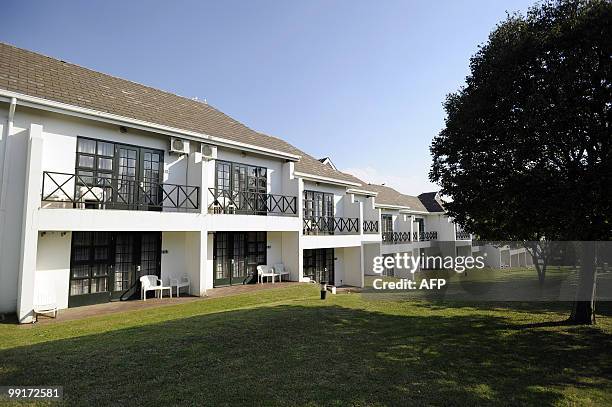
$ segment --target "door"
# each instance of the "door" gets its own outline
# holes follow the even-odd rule
[[[122,145],[116,145],[116,159],[115,188],[117,192],[115,196],[115,204],[118,209],[138,209],[138,203],[136,198],[137,186],[136,182],[138,174],[139,150],[137,147]]]
[[[72,239],[69,307],[100,303],[116,300],[124,300],[138,298],[140,290],[139,277],[143,275],[155,275],[160,276],[161,268],[161,232],[72,232]]]
[[[307,220],[307,227],[305,232],[309,234],[318,233],[333,234],[335,229],[334,220],[334,201],[333,194],[306,190],[308,191],[304,191],[304,216]]]
[[[115,258],[111,296],[111,300],[123,300],[140,298],[140,277],[147,275],[152,275],[161,276],[161,232],[121,232],[116,234],[115,247]]]
[[[113,242],[111,232],[73,232],[71,246],[70,287],[68,303],[69,307],[88,305],[103,302],[110,301],[109,282],[109,277],[112,273],[113,264],[111,255]]]
[[[117,300],[126,294],[129,298],[129,292],[135,290],[135,274],[138,263],[137,255],[136,238],[136,234],[127,232],[128,233],[119,233],[116,235],[115,248],[115,256],[113,277],[111,295],[111,300]]]
[[[334,284],[335,280],[334,269],[334,248],[327,248],[325,249],[308,249],[304,250],[303,260],[304,264],[304,277],[308,277],[312,280],[322,283]]]
[[[235,208],[236,213],[249,214],[257,214],[266,215],[268,210],[267,193],[267,169],[264,167],[260,167],[232,162],[228,162],[217,160],[216,165],[216,192],[225,204],[229,204]]]
[[[214,286],[232,285],[249,283],[257,280],[257,266],[266,264],[267,250],[267,232],[216,232],[214,238],[214,243],[213,247],[214,255]]]
[[[231,269],[232,261],[231,263],[232,256],[230,256],[230,246],[229,242],[230,234],[226,232],[217,232],[214,236],[214,257],[213,261],[214,265],[214,285],[217,286],[229,285],[231,282]]]
[[[393,242],[393,220],[392,215],[383,215],[381,216],[382,226],[382,241],[388,243]]]
[[[140,162],[139,181],[139,199],[142,210],[162,210],[164,196],[162,191],[163,169],[163,153],[158,150],[140,148],[139,154],[141,158]],[[170,199],[174,200],[177,206],[180,202],[179,199],[182,199],[176,194],[171,194]],[[170,194],[172,191],[165,191]]]

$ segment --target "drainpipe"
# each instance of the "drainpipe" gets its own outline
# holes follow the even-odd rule
[[[6,129],[4,133],[4,141],[2,151],[2,171],[0,174],[0,180],[2,183],[0,186],[0,210],[5,210],[6,206],[5,198],[6,194],[6,190],[8,182],[8,178],[6,175],[8,171],[8,166],[7,153],[9,136],[12,130],[17,100],[15,97],[12,97],[10,103],[9,112]]]

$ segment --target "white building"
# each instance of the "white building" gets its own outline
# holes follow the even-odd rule
[[[329,160],[322,162],[279,139],[258,133],[208,105],[0,43],[0,312],[17,312],[20,322],[31,322],[35,297],[53,294],[60,308],[139,297],[139,276],[153,274],[164,280],[187,273],[191,281],[190,294],[198,296],[217,286],[245,283],[256,279],[258,265],[283,263],[290,281],[327,281],[336,285],[364,286],[364,275],[370,273],[374,255],[425,250],[459,253],[470,241],[459,238],[454,224],[432,204],[430,193],[417,198],[402,195],[386,187],[369,185],[354,177],[336,170]],[[436,243],[444,239],[453,242],[451,248]]]

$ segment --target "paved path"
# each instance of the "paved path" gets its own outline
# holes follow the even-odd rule
[[[207,297],[184,296],[171,298],[165,297],[161,299],[152,298],[145,301],[140,300],[118,301],[100,304],[72,308],[60,310],[56,319],[44,316],[39,316],[39,324],[46,324],[64,321],[76,320],[96,316],[112,314],[126,311],[160,307],[210,299],[211,298],[218,298],[259,291],[273,289],[282,288],[296,285],[301,283],[291,282],[273,283],[243,285],[215,288],[207,291]]]

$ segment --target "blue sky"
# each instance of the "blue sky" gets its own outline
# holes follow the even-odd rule
[[[427,180],[430,163],[429,144],[443,126],[444,115],[442,103],[446,94],[460,88],[468,72],[468,60],[498,22],[505,18],[507,11],[525,11],[534,1],[329,1],[150,1],[141,3],[124,1],[9,1],[2,5],[4,18],[0,28],[0,40],[97,70],[189,97],[198,97],[258,131],[280,137],[317,157],[330,156],[339,169],[351,172],[367,181],[391,185],[405,193],[414,194],[437,188]]]

